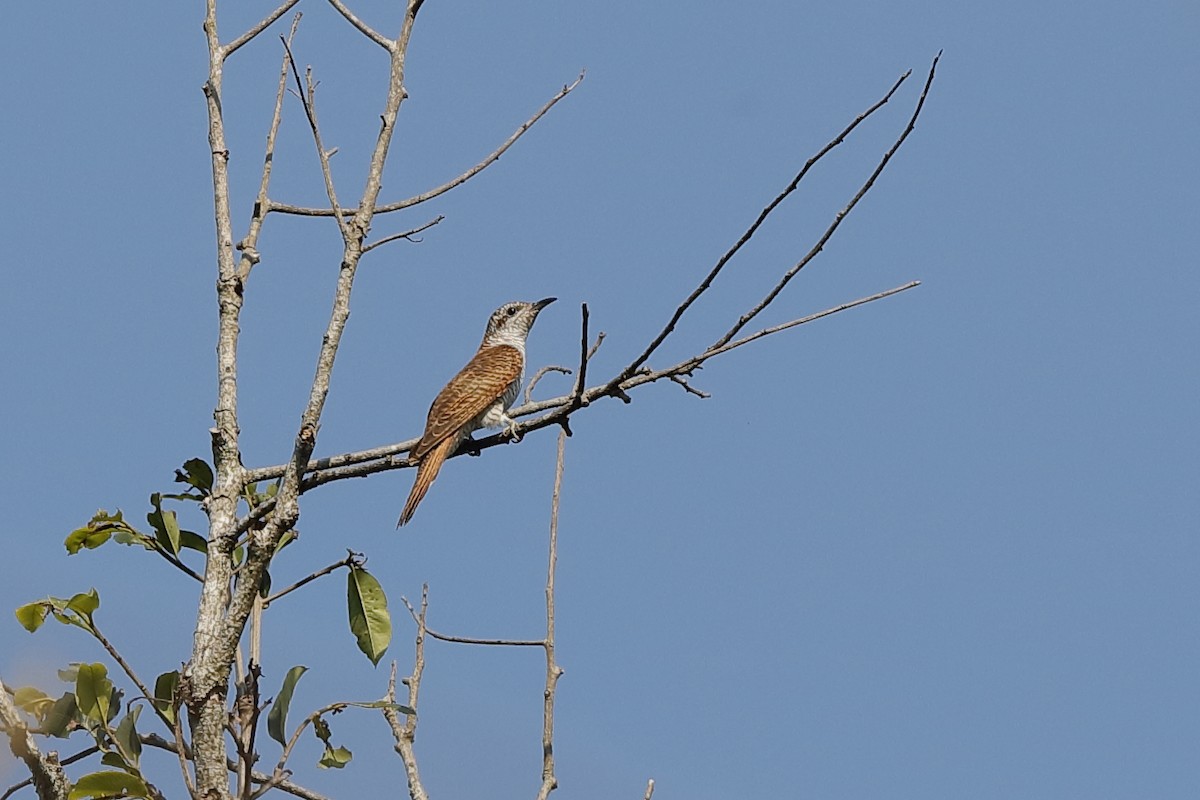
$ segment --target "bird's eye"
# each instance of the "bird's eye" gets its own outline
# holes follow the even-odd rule
[[[507,308],[505,313],[510,317],[516,314],[517,310],[516,306],[511,306]]]

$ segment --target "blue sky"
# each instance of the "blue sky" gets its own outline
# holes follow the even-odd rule
[[[915,75],[892,103],[819,167],[690,314],[654,365],[704,348],[805,252],[905,124],[933,54],[946,51],[922,121],[876,186],[765,317],[777,323],[916,279],[919,289],[764,340],[713,362],[694,379],[707,401],[665,384],[637,391],[630,406],[607,400],[575,417],[560,520],[558,770],[563,798],[639,797],[652,776],[658,797],[958,798],[1191,797],[1200,778],[1200,591],[1198,234],[1200,9],[1184,1],[1100,7],[1089,4],[838,3],[470,4],[429,1],[420,14],[384,197],[397,200],[442,182],[479,160],[584,67],[586,81],[494,166],[460,190],[375,226],[380,236],[447,215],[419,244],[394,243],[365,258],[317,449],[323,455],[415,437],[432,396],[474,350],[488,313],[504,301],[558,295],[529,340],[532,363],[574,364],[581,301],[607,338],[590,370],[597,380],[624,366],[802,163],[911,67]],[[121,15],[96,4],[17,4],[6,11],[0,53],[4,366],[6,559],[0,607],[98,587],[102,627],[150,677],[187,659],[197,592],[148,556],[115,547],[67,558],[61,540],[101,506],[142,521],[150,491],[171,491],[174,468],[209,451],[216,314],[201,3],[127,3]],[[391,596],[397,635],[388,656],[409,667],[412,635],[398,598],[431,584],[431,626],[467,636],[538,636],[555,434],[544,430],[520,444],[449,463],[409,528],[392,530],[412,477],[407,470],[322,488],[304,502],[300,538],[275,564],[282,582],[361,550]],[[417,745],[432,796],[532,796],[540,776],[540,654],[430,644]],[[327,316],[340,247],[332,222],[270,217],[243,316],[241,429],[246,464],[280,463],[290,448]],[[319,77],[318,111],[343,198],[358,194],[382,99],[384,59],[325,5],[307,2],[295,53]],[[334,576],[275,606],[267,618],[265,684],[273,688],[292,664],[307,664],[292,710],[381,695],[387,675],[356,653],[345,623],[343,578]],[[281,54],[275,30],[233,57],[225,74],[238,236],[245,230]],[[334,719],[335,736],[356,754],[344,773],[316,772],[317,745],[302,747],[294,765],[301,780],[337,798],[393,790],[404,777],[380,719],[365,711]],[[53,690],[52,668],[103,653],[58,625],[34,635],[0,621],[0,677]],[[324,190],[299,103],[289,98],[273,181],[276,200],[318,205]],[[221,10],[226,41],[273,6],[256,1]],[[397,28],[393,3],[353,4],[380,31]],[[0,783],[21,776],[5,754]],[[569,385],[548,376],[543,397]]]

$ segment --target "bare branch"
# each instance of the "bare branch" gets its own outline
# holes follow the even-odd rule
[[[555,372],[567,375],[573,374],[570,369],[556,365],[548,365],[539,369],[528,382],[523,395],[524,401],[528,404],[531,400],[531,396],[534,389],[543,377],[550,372]]]
[[[394,48],[395,42],[384,37],[362,21],[339,0],[329,0],[330,4],[349,22],[365,36],[389,52]]]
[[[711,397],[709,393],[699,390],[692,386],[684,376],[676,374],[668,376],[670,380],[684,388],[687,392],[703,399],[707,399]]]
[[[425,625],[428,606],[428,584],[422,586],[421,612],[418,616],[406,598],[402,598],[417,624],[413,673],[404,681],[408,688],[408,706],[414,713],[406,715],[405,723],[401,726],[398,710],[393,706],[384,707],[383,712],[395,739],[395,749],[404,764],[411,800],[428,800],[420,776],[414,746],[417,718],[416,714],[421,682],[425,663],[424,656]],[[393,660],[386,699],[394,705],[396,696],[396,665]]]
[[[379,214],[389,213],[420,204],[441,195],[462,184],[495,162],[520,138],[552,108],[578,86],[586,74],[582,72],[573,83],[565,86],[528,120],[524,123],[498,148],[475,166],[448,182],[440,186],[404,200],[379,206],[374,211]],[[271,210],[289,214],[309,216],[332,216],[336,212],[332,209],[309,208],[273,202]],[[349,209],[340,211],[343,214],[355,213]]]
[[[932,61],[927,79],[917,104],[906,127],[879,162],[875,169],[846,206],[837,215],[811,250],[785,274],[771,291],[750,311],[743,315],[729,331],[714,343],[713,348],[718,348],[727,343],[776,298],[791,279],[821,251],[843,221],[872,187],[891,159],[914,129],[935,76],[936,69],[941,52]]]
[[[407,598],[401,598],[410,614],[418,623],[420,629],[429,636],[442,641],[453,643],[476,645],[501,646],[531,646],[544,647],[546,642],[542,640],[485,639],[483,638],[465,637],[442,634],[427,627],[424,616],[426,607],[423,602],[422,611],[420,617]]]
[[[290,60],[290,46],[296,33],[302,14],[298,11],[293,19],[289,33],[285,41],[285,50],[281,65],[276,98],[272,119],[267,136],[262,175],[258,194],[253,207],[251,219],[247,235],[236,247],[242,253],[238,269],[241,280],[245,281],[260,258],[257,249],[257,245],[262,226],[270,209],[268,191],[274,160],[275,144],[282,117],[282,107],[286,89]]]
[[[654,791],[655,785],[654,779],[649,779],[647,785],[643,800],[651,800]]]
[[[288,780],[283,780],[273,784],[274,787],[303,800],[330,800],[326,796]],[[144,745],[175,753],[185,762],[189,754],[179,749],[177,745],[154,734],[139,736]],[[272,777],[258,771],[250,771],[251,778],[255,783],[264,784],[272,780]],[[235,772],[237,766],[232,762],[227,762],[227,768],[229,772]]]
[[[889,101],[912,72],[908,71],[900,77],[885,95],[861,114],[806,162],[799,172],[778,196],[767,205],[734,245],[724,254],[696,288],[676,309],[669,321],[643,352],[636,358],[616,377],[609,383],[614,387],[633,376],[674,330],[676,325],[688,309],[711,285],[727,264],[754,235],[774,210],[793,192],[815,164],[834,148],[842,143],[855,128]]]
[[[153,540],[151,549],[162,557],[169,563],[198,582],[203,582],[204,578],[188,566],[174,554],[164,547],[157,540]]]
[[[226,58],[260,34],[268,27],[299,2],[299,0],[286,0],[282,4],[256,25],[222,48],[222,57]]]
[[[546,604],[546,637],[545,642],[546,674],[544,694],[543,725],[543,762],[542,781],[538,794],[538,800],[546,800],[557,785],[553,747],[554,711],[557,683],[563,672],[555,657],[555,579],[556,575],[559,507],[564,463],[564,455],[567,432],[565,428],[559,431],[550,523],[547,576],[545,592]],[[586,344],[586,304],[584,310]]]
[[[31,779],[40,800],[67,800],[70,789],[70,784],[55,753],[42,754],[4,684],[0,680],[0,720],[9,739],[12,752],[24,763],[31,773]]]
[[[315,111],[315,84],[313,83],[311,66],[306,69],[305,79],[307,85],[302,84],[297,66],[288,39],[281,37],[289,64],[297,87],[297,94],[300,98],[310,127],[317,150],[328,198],[335,212],[335,217],[344,240],[348,241],[350,237],[348,225],[344,219],[338,202],[330,165],[330,154],[323,146]]]
[[[348,550],[348,556],[341,560],[313,573],[268,597],[262,603],[262,608],[266,609],[272,603],[284,596],[319,578],[329,574],[340,568],[361,565],[364,561],[364,555]]]
[[[760,338],[832,315],[852,308],[897,294],[921,285],[921,281],[911,281],[905,284],[829,308],[811,315],[766,328],[737,340],[710,349],[703,354],[705,360],[729,351]]]
[[[411,237],[438,224],[445,219],[444,215],[438,215],[437,217],[429,221],[418,227],[405,232],[391,235],[363,247],[362,252],[364,255],[368,252],[380,246],[396,240],[403,239],[418,243],[422,240],[414,240]]]
[[[170,719],[155,701],[155,696],[139,678],[132,668],[100,630],[93,621],[89,621],[89,631],[104,648],[139,690],[146,699],[158,717],[170,728],[172,724]]]

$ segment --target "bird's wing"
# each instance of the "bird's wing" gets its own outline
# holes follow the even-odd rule
[[[517,349],[509,345],[496,345],[480,350],[470,361],[443,389],[432,403],[423,436],[411,452],[411,458],[420,459],[441,441],[453,435],[481,414],[502,396],[509,384],[521,377],[523,357]]]

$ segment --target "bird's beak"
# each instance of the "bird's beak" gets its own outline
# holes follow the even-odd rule
[[[550,304],[556,301],[557,298],[553,297],[549,297],[536,302],[533,305],[537,311],[541,312],[540,311]]]

